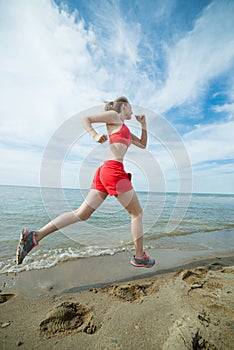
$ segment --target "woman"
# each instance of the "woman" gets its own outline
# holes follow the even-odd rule
[[[106,103],[104,112],[100,114],[88,116],[83,119],[83,126],[92,137],[99,143],[105,143],[108,139],[107,135],[103,134],[98,134],[92,126],[96,123],[105,123],[109,137],[110,145],[110,153],[108,159],[96,171],[90,191],[82,204],[77,210],[63,214],[59,216],[37,231],[33,231],[23,230],[17,247],[16,260],[17,264],[21,264],[26,255],[36,246],[41,239],[55,231],[79,221],[87,220],[91,215],[102,203],[108,195],[114,195],[131,216],[131,230],[134,241],[135,253],[131,261],[131,264],[138,267],[151,267],[155,264],[155,260],[150,258],[143,250],[143,239],[142,210],[135,192],[131,183],[131,174],[126,173],[123,166],[123,160],[127,150],[131,143],[140,148],[146,148],[147,136],[145,116],[141,115],[136,116],[137,121],[142,125],[141,138],[131,134],[124,122],[131,119],[132,111],[131,105],[126,97],[119,97],[115,101]]]

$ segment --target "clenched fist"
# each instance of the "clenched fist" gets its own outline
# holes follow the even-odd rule
[[[142,124],[145,124],[146,122],[146,120],[145,115],[135,115],[136,120]]]
[[[95,141],[99,143],[103,143],[108,140],[108,139],[107,135],[103,134],[97,134],[95,137]]]

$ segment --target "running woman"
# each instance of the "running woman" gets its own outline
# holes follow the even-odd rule
[[[125,124],[125,120],[130,120],[132,116],[132,107],[126,97],[120,97],[111,102],[106,102],[104,112],[99,114],[87,116],[82,120],[84,128],[97,142],[102,144],[107,141],[109,135],[110,150],[108,159],[98,168],[94,176],[90,191],[84,201],[79,208],[74,211],[65,213],[57,217],[40,229],[36,231],[31,231],[24,229],[21,234],[16,253],[16,260],[17,264],[21,264],[27,255],[43,238],[52,233],[67,226],[77,222],[87,220],[97,208],[101,205],[108,195],[115,196],[120,203],[127,211],[131,217],[131,231],[134,242],[135,252],[131,260],[131,264],[137,267],[143,267],[150,268],[155,264],[155,260],[149,257],[143,250],[143,227],[142,220],[143,212],[138,199],[131,182],[131,174],[124,171],[123,161],[128,148],[131,144],[143,149],[146,148],[147,140],[146,120],[144,115],[139,115],[135,116],[137,120],[141,125],[141,137],[139,138],[130,132],[128,128]],[[98,134],[92,126],[96,123],[105,123],[108,135],[102,134]]]

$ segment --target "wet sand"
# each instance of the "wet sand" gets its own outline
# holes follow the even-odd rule
[[[147,349],[162,350],[210,349],[233,350],[234,337],[234,252],[223,254],[206,254],[199,252],[182,252],[170,250],[150,251],[150,255],[157,257],[157,266],[151,269],[134,268],[129,263],[130,256],[127,252],[110,256],[80,259],[60,264],[50,269],[29,271],[16,274],[1,275],[0,312],[0,349],[82,349]]]

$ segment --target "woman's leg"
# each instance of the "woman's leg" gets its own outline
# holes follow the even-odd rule
[[[119,201],[127,210],[131,217],[131,229],[134,242],[135,250],[135,254],[132,260],[131,259],[131,264],[138,267],[143,267],[150,268],[154,266],[156,260],[149,258],[143,250],[143,227],[142,220],[143,212],[134,189],[116,196]]]
[[[129,191],[121,194],[116,195],[117,198],[121,205],[127,210],[131,217],[131,231],[134,242],[135,250],[135,255],[139,257],[141,257],[143,253],[143,227],[142,220],[143,212],[141,207],[137,196],[134,190],[135,189],[133,189]]]
[[[38,242],[46,236],[62,228],[80,221],[84,221],[88,219],[91,215],[104,201],[108,194],[94,189],[91,189],[88,194],[84,201],[79,208],[74,211],[68,212],[61,215],[57,217],[40,229],[35,232],[35,238],[37,242]]]
[[[91,189],[81,206],[77,210],[63,214],[59,216],[37,231],[32,231],[24,230],[21,234],[17,248],[16,255],[16,261],[18,265],[22,263],[24,259],[27,255],[38,243],[42,239],[46,236],[55,231],[64,227],[72,224],[79,221],[87,220],[94,211],[100,206],[107,196],[107,193]]]

